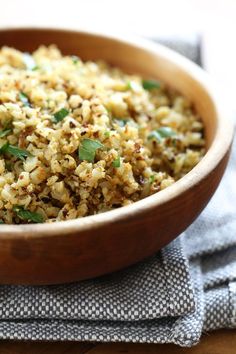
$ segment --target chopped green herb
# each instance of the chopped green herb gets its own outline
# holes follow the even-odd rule
[[[97,149],[102,148],[105,146],[99,142],[100,141],[89,139],[84,139],[82,142],[80,147],[79,148],[79,159],[81,160],[85,160],[89,162],[94,162],[95,157]]]
[[[25,93],[21,92],[20,92],[18,96],[21,102],[22,102],[24,106],[30,106],[29,99],[27,95]]]
[[[34,212],[30,212],[30,211],[25,209],[21,206],[15,206],[14,205],[13,210],[17,215],[19,218],[24,220],[29,221],[36,223],[40,223],[44,222],[44,219],[42,215],[38,213]]]
[[[13,129],[7,128],[6,128],[0,131],[0,138],[4,137],[13,131],[11,130]]]
[[[69,111],[67,109],[63,108],[61,109],[57,112],[54,114],[54,118],[56,122],[59,122],[63,120],[69,113]]]
[[[120,157],[118,156],[113,162],[113,167],[118,168],[120,167]]]
[[[170,137],[176,135],[176,132],[174,131],[169,127],[160,127],[157,131],[160,135],[163,138]]]
[[[77,64],[79,61],[81,59],[77,56],[76,55],[72,55],[71,58],[74,64]]]
[[[82,142],[83,147],[89,150],[90,149],[96,150],[97,149],[102,148],[105,146],[97,140],[94,140],[86,138]]]
[[[104,131],[104,135],[107,139],[110,135],[110,131],[106,131],[105,133]]]
[[[131,82],[129,80],[126,85],[126,89],[129,90],[133,89],[132,88]]]
[[[154,80],[143,80],[142,83],[142,85],[145,90],[149,90],[158,89],[160,88],[160,83],[158,81]]]
[[[82,146],[79,149],[79,158],[80,160],[84,160],[90,162],[94,162],[95,155],[95,151],[90,151],[86,149]]]
[[[114,119],[114,123],[118,124],[120,127],[124,127],[129,121],[129,119],[122,118],[124,119],[116,118],[112,118]]]
[[[154,139],[158,141],[159,142],[161,142],[162,138],[161,136],[158,132],[158,131],[155,130],[151,132],[148,136],[148,140]]]
[[[155,176],[153,175],[151,175],[149,179],[150,180],[150,184],[154,184],[153,183],[155,179]]]
[[[160,142],[161,142],[162,139],[169,137],[175,136],[176,134],[175,130],[174,132],[170,127],[162,127],[158,129],[153,131],[148,135],[148,139],[155,139]]]
[[[6,142],[0,149],[0,154],[8,153],[22,160],[27,157],[32,155],[27,151],[22,149],[21,149],[15,146],[9,144],[9,142]]]
[[[36,64],[34,58],[28,53],[24,53],[23,56],[24,63],[27,69],[30,70],[35,70],[36,66]]]
[[[126,86],[127,90],[131,90],[136,91],[134,90],[139,89],[139,86],[137,82],[133,81],[128,81]]]
[[[1,221],[0,219],[0,224],[5,224],[2,219]]]
[[[32,70],[33,71],[35,71],[39,69],[39,66],[36,65]]]

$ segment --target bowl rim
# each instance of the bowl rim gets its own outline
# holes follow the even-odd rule
[[[230,119],[224,118],[229,110],[221,104],[213,82],[209,75],[201,68],[196,64],[180,54],[166,47],[162,44],[134,35],[125,35],[114,33],[108,34],[101,31],[91,30],[72,29],[56,27],[11,27],[0,28],[0,33],[14,31],[40,31],[44,32],[51,31],[74,33],[90,36],[98,37],[124,43],[135,47],[158,55],[172,63],[184,71],[189,73],[192,78],[200,84],[207,93],[214,106],[217,121],[216,130],[212,143],[200,162],[190,171],[187,174],[167,188],[132,204],[98,214],[88,216],[71,220],[37,224],[22,224],[18,225],[10,224],[2,224],[0,230],[0,239],[9,238],[15,239],[32,237],[36,239],[38,238],[55,236],[59,237],[68,234],[95,229],[113,223],[121,222],[132,216],[136,216],[153,208],[165,204],[180,195],[191,187],[199,183],[216,167],[230,147],[233,137],[233,125]]]

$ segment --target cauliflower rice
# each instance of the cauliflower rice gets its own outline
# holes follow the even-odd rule
[[[47,47],[41,46],[32,55],[7,47],[1,48],[0,53],[0,223],[50,222],[72,219],[103,212],[132,203],[168,187],[192,169],[203,156],[205,144],[202,121],[188,100],[184,97],[154,80],[143,80],[139,75],[129,75],[102,62],[83,62],[76,56],[63,56],[54,45]]]

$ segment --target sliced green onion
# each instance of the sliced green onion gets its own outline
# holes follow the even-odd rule
[[[8,153],[22,160],[23,160],[27,157],[31,156],[31,154],[27,151],[19,148],[15,146],[9,144],[9,142],[6,142],[0,149],[0,154]]]
[[[160,83],[158,81],[154,80],[143,80],[142,83],[142,85],[145,90],[149,90],[158,89],[160,88]]]
[[[120,157],[119,156],[113,161],[112,165],[113,163],[113,167],[118,168],[120,167]]]
[[[0,131],[0,138],[4,137],[13,131],[11,130],[13,129],[7,128],[6,128]]]
[[[38,213],[34,212],[32,212],[23,208],[22,206],[15,206],[14,205],[13,210],[17,215],[19,218],[24,220],[29,221],[36,223],[40,223],[44,222],[44,219],[42,215]]]
[[[69,113],[69,111],[67,109],[63,108],[61,109],[57,112],[54,114],[54,118],[56,122],[59,122],[63,120]]]
[[[129,80],[126,85],[126,89],[129,90],[133,89],[132,88],[131,82]]]
[[[104,145],[99,142],[100,141],[89,139],[84,139],[82,142],[80,147],[79,148],[79,159],[81,160],[85,160],[89,162],[94,162],[95,157],[96,153],[96,150],[104,147]]]
[[[29,100],[28,96],[24,93],[23,92],[19,92],[19,95],[18,96],[20,100],[23,104],[25,106],[30,106]]]
[[[92,140],[87,138],[82,141],[82,144],[84,148],[90,150],[88,149],[96,150],[100,148],[102,148],[105,146],[97,140]]]

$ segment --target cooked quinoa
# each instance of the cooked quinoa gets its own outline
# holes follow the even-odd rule
[[[72,219],[103,212],[132,203],[166,188],[183,176],[195,166],[203,156],[205,144],[202,121],[188,100],[156,80],[145,80],[137,75],[129,75],[103,62],[82,62],[77,56],[63,56],[54,45],[47,47],[41,46],[32,55],[7,47],[1,48],[0,53],[0,223],[51,222]]]

